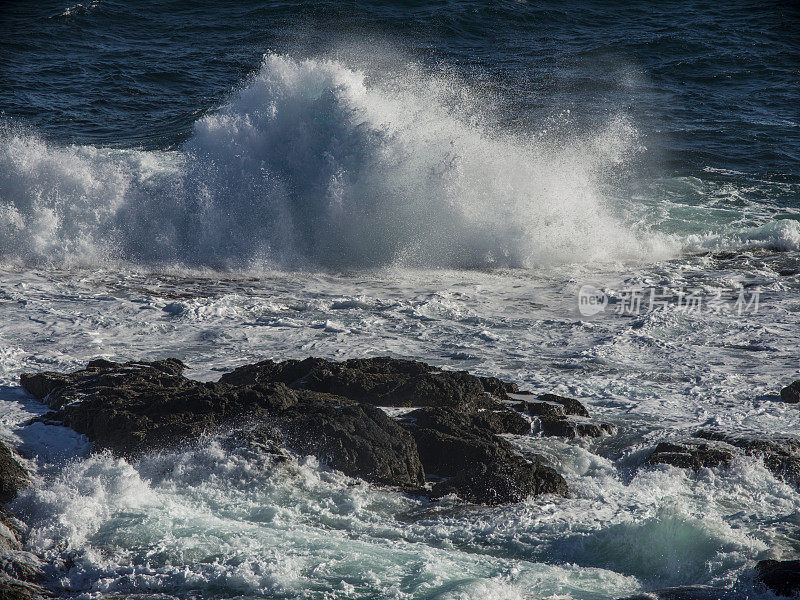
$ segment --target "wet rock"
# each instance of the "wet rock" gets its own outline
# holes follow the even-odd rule
[[[774,560],[762,560],[756,564],[755,568],[757,579],[773,592],[780,596],[794,596],[800,592],[800,560],[786,560],[782,561]]]
[[[517,501],[533,493],[567,493],[566,483],[553,469],[520,457],[508,442],[495,434],[529,434],[530,421],[498,400],[497,396],[517,391],[516,386],[491,378],[479,378],[464,372],[441,372],[421,362],[383,358],[349,360],[339,363],[313,358],[280,362],[266,361],[241,367],[221,377],[218,383],[203,383],[184,378],[180,361],[114,363],[106,360],[92,361],[85,369],[68,374],[46,373],[21,377],[22,386],[55,409],[43,417],[43,421],[67,425],[90,438],[97,448],[128,456],[196,440],[221,428],[229,431],[227,443],[251,456],[285,460],[285,449],[313,455],[332,468],[372,482],[420,491],[425,484],[427,470],[449,479],[436,485],[435,496],[455,491],[467,501],[493,503]],[[388,417],[378,406],[428,406],[406,415],[411,422],[403,424]]]
[[[446,408],[423,408],[408,414],[412,421],[407,425],[416,440],[420,458],[427,473],[448,478],[433,486],[432,495],[436,497],[454,493],[466,501],[487,504],[496,504],[519,501],[531,495],[549,493],[567,496],[568,492],[566,482],[556,471],[537,462],[531,462],[518,455],[510,443],[481,426],[481,415],[469,415]]]
[[[665,464],[696,471],[705,467],[710,468],[729,463],[734,454],[728,449],[717,445],[690,440],[686,440],[679,443],[669,442],[662,442],[657,445],[647,460],[649,465]]]
[[[651,591],[623,599],[625,600],[745,600],[748,596],[735,589],[718,588],[702,585],[694,586],[680,586]]]
[[[480,377],[479,379],[483,387],[484,391],[500,399],[507,399],[509,398],[508,394],[516,394],[520,393],[519,387],[514,383],[506,382],[494,377]]]
[[[54,595],[43,588],[33,583],[21,581],[0,572],[0,599],[5,600],[38,600],[44,598],[50,598]]]
[[[477,463],[468,470],[459,473],[447,480],[433,485],[432,496],[437,497],[454,494],[469,502],[492,505],[523,501],[527,497],[542,494],[554,494],[568,497],[568,489],[565,481],[555,470],[537,463],[528,462],[520,456],[512,460],[499,463]]]
[[[567,416],[563,405],[550,402],[539,401],[539,402],[534,401],[532,402],[523,402],[518,405],[518,410],[521,410],[533,416],[543,417],[558,418]]]
[[[697,438],[721,442],[742,450],[748,455],[761,457],[766,467],[778,477],[791,484],[800,487],[800,439],[786,436],[774,436],[767,439],[756,436],[734,435],[708,430],[701,430],[694,434]]]
[[[791,403],[795,404],[800,403],[800,380],[797,380],[780,390],[780,395],[781,401],[787,403]]]
[[[275,362],[270,360],[244,366],[222,376],[219,382],[235,385],[250,385],[257,382],[281,382],[294,389],[304,389],[343,396],[355,401],[382,406],[410,407],[415,406],[449,406],[466,410],[473,410],[493,406],[497,402],[491,400],[491,394],[504,399],[509,391],[517,390],[516,385],[506,383],[494,378],[480,378],[463,371],[438,371],[422,362],[382,357],[366,359],[353,359],[339,363],[316,358]]]
[[[45,591],[32,583],[42,575],[39,558],[23,550],[20,537],[26,526],[4,508],[0,507],[0,598],[40,598]],[[0,441],[0,490],[2,494],[0,500],[4,503],[12,499],[29,481],[27,473],[8,446]]]
[[[531,432],[531,424],[528,420],[518,413],[507,409],[495,410],[486,409],[473,414],[471,418],[473,425],[479,428],[495,434],[506,434],[525,435]]]
[[[590,417],[588,410],[577,400],[549,393],[539,394],[539,400],[543,402],[554,403],[563,406],[565,414],[584,417]]]
[[[47,374],[50,381],[71,382],[62,388],[46,385],[46,401],[53,402],[57,410],[44,416],[47,421],[64,424],[87,436],[98,448],[111,450],[120,455],[128,456],[175,444],[185,440],[195,440],[221,427],[239,426],[244,422],[278,423],[289,433],[292,448],[300,452],[313,454],[332,467],[370,481],[406,486],[423,484],[424,478],[413,440],[408,432],[376,408],[357,406],[347,399],[300,390],[292,390],[282,383],[260,383],[240,387],[196,382],[183,377],[177,369],[163,369],[161,363],[129,363],[122,365],[105,362],[63,378],[55,378]],[[37,384],[32,388],[40,393],[44,390]],[[25,378],[26,384],[37,379]]]
[[[578,419],[573,419],[563,416],[539,416],[540,428],[540,432],[546,436],[555,436],[573,439],[587,437],[594,438],[614,434],[618,431],[614,425],[607,423],[597,423],[586,420]]]
[[[538,421],[538,432],[546,436],[555,436],[568,438],[599,437],[609,434],[615,434],[617,430],[614,425],[607,423],[599,423],[588,420],[589,414],[588,410],[577,400],[552,394],[541,394],[536,401],[523,401],[517,405],[517,409],[536,417]]]
[[[11,449],[2,442],[0,442],[0,502],[5,503],[14,498],[19,490],[28,484],[28,476],[25,470],[15,457]]]
[[[378,408],[367,404],[334,404],[323,401],[301,403],[279,416],[279,422],[287,437],[288,446],[302,454],[311,454],[318,457],[329,466],[346,474],[377,483],[414,488],[424,485],[425,477],[415,441],[409,432]]]
[[[800,438],[784,436],[775,436],[768,438],[727,433],[710,430],[698,430],[693,438],[661,443],[657,445],[647,462],[651,464],[669,464],[674,466],[696,470],[703,467],[713,467],[729,463],[735,454],[739,453],[760,458],[768,469],[777,477],[795,486],[800,488]]]

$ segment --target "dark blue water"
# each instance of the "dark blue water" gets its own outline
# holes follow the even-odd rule
[[[507,127],[528,128],[556,112],[570,110],[576,127],[598,122],[611,112],[628,111],[667,170],[693,173],[709,165],[795,182],[800,174],[800,12],[796,2],[632,2],[623,6],[610,2],[454,2],[229,2],[88,0],[78,5],[72,2],[5,2],[0,10],[0,110],[61,141],[164,149],[185,139],[198,116],[215,108],[237,83],[256,68],[267,50],[302,57],[353,49],[369,63],[371,49],[390,47],[434,70],[448,68],[497,99],[504,109],[496,116]],[[379,56],[373,68],[403,70],[402,61],[386,64]]]

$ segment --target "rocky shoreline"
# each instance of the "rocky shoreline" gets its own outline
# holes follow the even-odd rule
[[[22,388],[52,409],[37,420],[69,427],[93,441],[94,448],[133,459],[146,453],[196,441],[222,431],[234,448],[246,448],[265,461],[283,461],[310,454],[329,467],[363,480],[434,500],[453,494],[467,503],[494,505],[516,502],[541,494],[569,496],[568,483],[541,455],[521,454],[500,434],[558,436],[568,439],[616,435],[616,425],[594,421],[581,401],[549,393],[533,394],[496,378],[475,376],[463,371],[443,371],[418,361],[381,357],[334,362],[318,358],[277,362],[270,360],[242,366],[214,382],[202,383],[183,376],[185,366],[178,360],[116,363],[99,358],[77,372],[22,374]],[[749,438],[701,429],[691,437],[660,442],[645,461],[645,465],[666,464],[691,470],[728,464],[738,454],[758,456],[777,477],[800,487],[800,438]],[[49,593],[38,585],[41,572],[37,558],[21,549],[25,525],[5,511],[0,514],[0,598],[36,598]],[[800,591],[800,563],[796,561],[760,561],[752,575],[776,593],[789,595]],[[10,449],[0,443],[0,501],[7,502],[29,481],[27,473]],[[689,598],[726,597],[735,591],[696,587],[657,591],[641,598]],[[781,392],[782,401],[796,403],[800,382],[795,382]]]

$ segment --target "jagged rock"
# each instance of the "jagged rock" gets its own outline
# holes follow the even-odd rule
[[[537,401],[523,401],[517,404],[517,409],[538,418],[539,426],[539,431],[542,435],[564,437],[572,439],[582,437],[599,437],[606,434],[613,434],[617,431],[614,425],[607,423],[596,423],[588,420],[589,414],[588,410],[577,400],[552,394],[540,394]]]
[[[756,575],[758,580],[779,596],[794,596],[800,592],[800,560],[761,560],[756,565]]]
[[[729,434],[710,430],[698,430],[692,439],[686,439],[658,444],[648,459],[648,464],[669,464],[674,466],[696,470],[702,467],[713,467],[729,463],[737,451],[747,455],[759,457],[773,474],[790,484],[800,487],[800,439],[786,436],[774,436],[767,439],[761,437]]]
[[[45,372],[33,374],[23,373],[20,377],[20,382],[23,388],[38,399],[43,400],[55,390],[67,390],[76,384],[104,376],[112,376],[127,369],[138,371],[148,369],[154,377],[163,374],[180,376],[185,368],[182,362],[177,359],[171,358],[165,360],[146,363],[132,362],[120,364],[103,359],[91,360],[85,369],[68,374]],[[48,407],[58,408],[69,400],[62,400],[54,397],[47,400]],[[114,382],[109,382],[112,387]]]
[[[794,596],[800,592],[800,560],[786,560],[782,561],[774,560],[762,560],[757,563],[755,567],[757,579],[773,592],[778,595],[783,596]]]
[[[468,415],[446,408],[423,408],[412,412],[407,416],[414,420],[407,425],[413,434],[419,450],[419,455],[426,472],[448,478],[434,486],[432,492],[435,497],[454,493],[463,499],[471,502],[494,504],[519,501],[532,494],[549,493],[567,496],[568,492],[566,481],[552,469],[537,463],[531,463],[517,454],[510,443],[480,426],[481,415]]]
[[[571,419],[565,416],[539,416],[540,427],[540,431],[543,435],[550,436],[566,437],[572,439],[582,437],[600,437],[606,434],[612,434],[616,433],[616,427],[608,423],[597,423],[589,421],[576,419]]]
[[[780,397],[783,402],[790,403],[800,403],[800,380],[798,380],[785,387],[780,391]]]
[[[509,398],[508,394],[516,394],[520,393],[519,387],[514,383],[506,382],[494,377],[479,377],[484,390],[490,394],[498,398],[505,399]]]
[[[3,573],[0,573],[0,600],[36,600],[53,597],[53,594],[41,587],[33,583],[18,580]]]
[[[45,593],[43,589],[29,582],[33,581],[42,575],[39,559],[32,554],[23,550],[19,538],[25,526],[4,508],[0,507],[0,599],[7,598],[33,599],[42,597]],[[0,441],[0,500],[4,503],[12,499],[29,481],[27,473],[15,457],[11,449]]]
[[[767,468],[771,470],[776,476],[793,485],[800,487],[800,439],[784,436],[774,436],[767,439],[757,437],[739,436],[706,430],[701,430],[696,433],[695,437],[714,441],[723,442],[731,446],[742,449],[746,454],[760,457]]]
[[[577,400],[549,393],[539,394],[539,400],[543,402],[554,403],[563,406],[566,415],[571,415],[589,418],[590,416],[588,410]]]
[[[425,476],[414,439],[409,432],[376,407],[366,404],[347,404],[335,405],[328,402],[311,402],[298,405],[280,415],[279,422],[286,433],[289,447],[303,454],[311,454],[321,458],[327,465],[344,473],[377,483],[407,487],[418,487],[424,484]]]
[[[472,424],[477,427],[496,434],[506,434],[525,435],[531,432],[531,423],[518,413],[507,409],[497,410],[491,410],[487,409],[477,412],[471,416]]]
[[[14,498],[19,490],[27,484],[28,478],[26,471],[17,460],[14,456],[13,452],[2,442],[0,442],[0,502],[5,503]]]
[[[480,378],[463,371],[439,371],[421,362],[380,357],[368,359],[353,359],[339,363],[312,358],[301,361],[292,360],[283,362],[265,361],[239,368],[221,377],[220,383],[248,385],[258,382],[281,382],[294,389],[304,389],[343,396],[355,401],[382,406],[410,407],[415,406],[449,406],[466,410],[474,410],[495,405],[486,390],[493,390],[505,397],[507,389],[516,389],[512,384],[505,384],[493,378]]]
[[[530,402],[526,401],[518,404],[517,409],[533,416],[544,417],[562,417],[566,416],[565,410],[563,405],[547,402]]]
[[[520,457],[500,463],[477,463],[468,470],[462,471],[449,479],[435,484],[432,490],[433,498],[454,494],[469,502],[492,505],[521,501],[530,496],[549,493],[568,497],[568,489],[565,481],[555,470],[537,463],[531,463]]]
[[[161,367],[163,363],[128,363],[120,365],[106,361],[73,374],[66,379],[48,376],[50,381],[71,382],[60,388],[36,384],[33,389],[41,392],[46,389],[46,400],[59,408],[45,416],[46,420],[67,425],[88,437],[100,448],[109,449],[120,455],[133,455],[199,437],[221,427],[240,426],[243,421],[277,423],[289,434],[290,446],[300,452],[314,454],[327,464],[348,474],[379,483],[407,486],[422,485],[424,478],[412,436],[404,429],[373,406],[357,406],[347,399],[300,390],[292,390],[282,383],[261,383],[241,387],[192,381],[182,376],[177,368],[168,370]],[[25,383],[37,380],[27,377]]]
[[[733,456],[732,452],[728,449],[707,443],[696,442],[692,440],[685,440],[680,443],[664,442],[659,443],[647,460],[647,464],[666,464],[682,468],[691,469],[696,471],[704,467],[715,467],[719,465],[729,463]]]
[[[115,363],[106,360],[92,361],[85,369],[68,374],[48,373],[21,376],[22,386],[55,409],[41,420],[67,425],[90,438],[97,446],[125,456],[194,440],[221,428],[229,430],[228,440],[239,452],[285,460],[285,447],[303,454],[312,454],[331,467],[369,481],[420,491],[425,483],[425,470],[450,479],[435,486],[434,496],[456,491],[462,498],[475,502],[495,503],[516,501],[534,493],[567,493],[566,483],[553,469],[520,457],[498,433],[529,434],[530,421],[497,399],[519,388],[493,378],[479,378],[464,372],[438,371],[424,363],[383,357],[334,362],[316,358],[280,362],[268,361],[240,367],[214,383],[200,383],[182,376],[184,366],[179,360]],[[427,406],[408,415],[412,422],[403,424],[388,417],[378,406]]]

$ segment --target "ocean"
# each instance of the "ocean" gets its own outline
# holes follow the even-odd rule
[[[795,2],[530,2],[526,1],[262,2],[53,0],[0,4],[0,437],[16,446],[35,478],[9,507],[28,524],[24,547],[45,559],[45,583],[64,598],[98,598],[107,594],[160,594],[175,598],[614,599],[672,586],[732,587],[740,597],[773,598],[752,580],[753,564],[763,558],[797,558],[800,551],[800,494],[754,456],[738,456],[728,465],[694,471],[645,462],[655,445],[706,429],[753,436],[796,435],[800,422],[797,406],[777,401],[778,391],[800,377],[800,8]],[[540,453],[569,483],[570,498],[542,496],[495,508],[421,499],[345,476],[303,455],[277,471],[227,450],[217,439],[132,460],[92,451],[87,439],[67,428],[30,421],[48,410],[18,386],[21,372],[77,370],[97,356],[119,361],[180,358],[193,378],[209,382],[244,362],[317,356],[337,360],[390,355],[516,382],[524,389],[579,398],[594,415],[619,427],[618,435],[572,440],[538,435],[508,436],[520,450]]]

